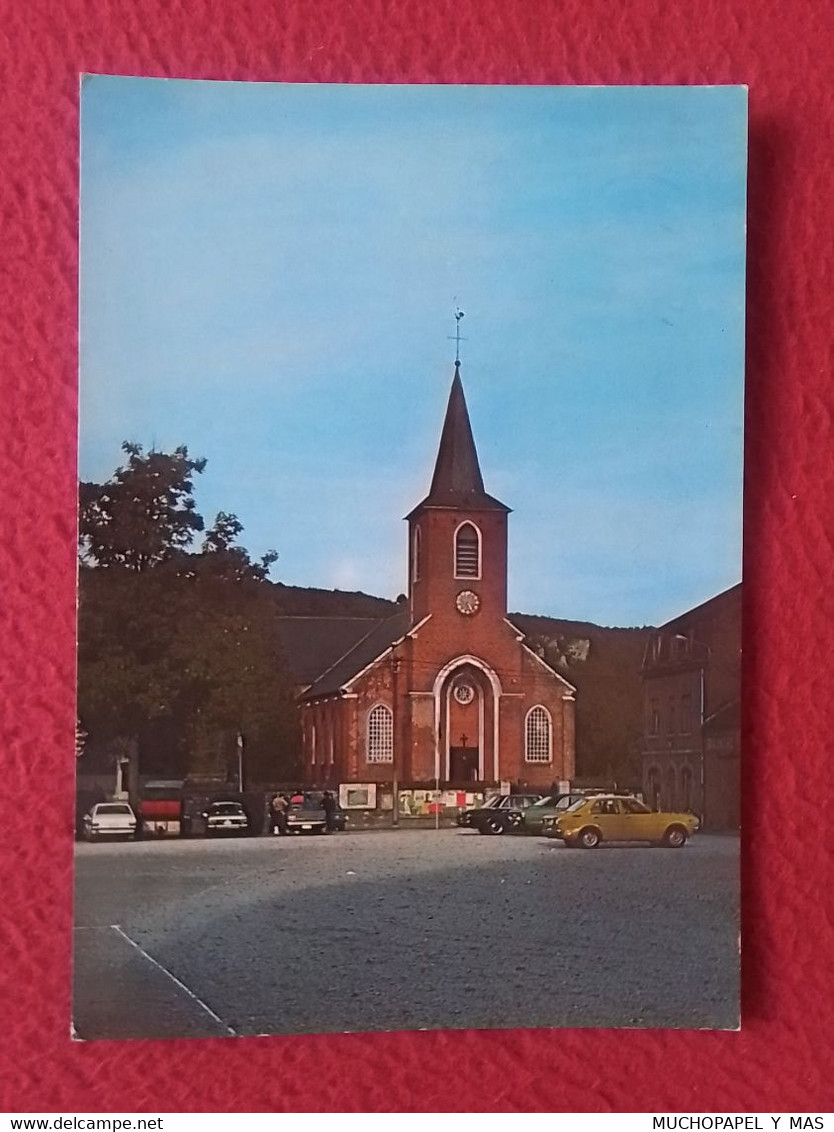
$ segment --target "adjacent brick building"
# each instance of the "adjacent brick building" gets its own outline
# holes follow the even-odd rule
[[[324,663],[317,675],[310,672],[300,695],[306,780],[312,785],[333,786],[349,783],[376,783],[386,790],[392,786],[478,788],[504,781],[544,788],[573,776],[575,688],[525,645],[522,632],[507,618],[507,549],[509,508],[485,491],[459,371],[456,367],[429,494],[407,515],[409,551],[408,597],[394,617],[379,621],[363,619],[348,627],[345,619],[316,618],[291,627],[296,636],[305,635],[311,657],[319,640]]]
[[[739,821],[740,684],[741,639],[741,587],[740,583],[662,626],[647,644],[643,665],[644,721],[642,744],[643,786],[645,797],[655,808],[691,810],[701,815],[706,828],[736,829]]]

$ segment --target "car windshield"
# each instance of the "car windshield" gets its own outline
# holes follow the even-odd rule
[[[229,803],[216,803],[212,805],[211,812],[215,814],[225,814],[223,815],[234,814],[238,815],[242,812],[242,808],[239,803],[227,802]]]
[[[128,805],[124,804],[102,804],[97,807],[97,812],[100,814],[131,814],[131,811]]]
[[[553,796],[547,796],[536,800],[538,801],[533,802],[530,808],[533,809],[539,807],[545,807],[552,806],[557,804],[557,799]]]
[[[494,808],[500,805],[502,799],[500,795],[493,795],[484,802],[481,808]]]
[[[566,810],[567,813],[573,812],[579,809],[589,799],[583,798],[578,799],[568,806]]]

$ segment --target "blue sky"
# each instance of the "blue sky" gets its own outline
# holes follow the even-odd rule
[[[509,608],[620,625],[662,622],[740,579],[746,148],[746,93],[743,88],[411,87],[219,83],[94,76],[82,88],[81,400],[80,475],[107,479],[119,462],[124,438],[165,449],[183,443],[209,462],[197,488],[197,505],[208,521],[220,509],[238,514],[249,551],[279,550],[273,577],[291,584],[358,589],[392,598],[406,587],[406,514],[428,489],[453,368],[455,303],[463,309],[462,374],[487,490],[511,506]]]

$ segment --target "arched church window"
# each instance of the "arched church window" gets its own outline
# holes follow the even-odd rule
[[[422,545],[421,530],[419,524],[414,529],[413,542],[412,573],[412,578],[415,582],[420,579],[422,571]]]
[[[550,714],[544,706],[538,705],[530,709],[527,715],[525,727],[525,761],[531,763],[550,763],[552,758],[552,722]]]
[[[481,544],[480,533],[473,523],[465,522],[457,530],[455,536],[455,578],[479,578],[481,571]]]
[[[378,704],[369,712],[367,728],[367,762],[372,763],[388,763],[393,762],[393,714],[390,708],[383,704]]]

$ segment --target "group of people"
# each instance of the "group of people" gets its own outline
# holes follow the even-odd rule
[[[270,834],[286,835],[289,831],[287,817],[291,806],[303,806],[306,800],[304,791],[298,790],[291,794],[283,793],[276,793],[273,797],[270,804]],[[321,796],[320,807],[324,812],[327,830],[332,831],[336,829],[335,815],[336,811],[336,799],[331,791],[325,790]]]

